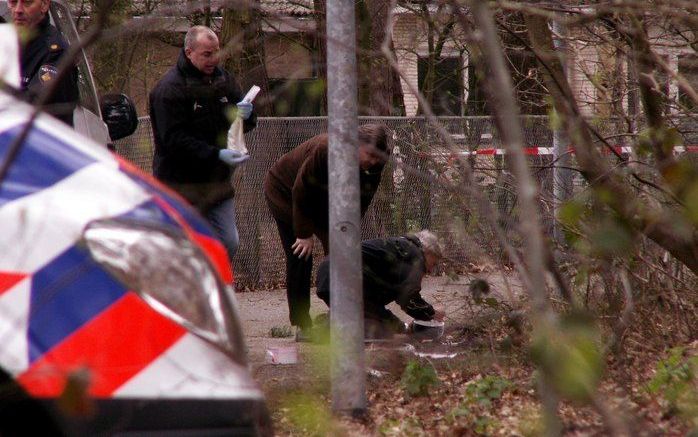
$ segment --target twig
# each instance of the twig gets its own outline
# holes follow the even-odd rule
[[[621,270],[619,273],[624,294],[624,298],[625,304],[622,311],[621,316],[613,328],[613,332],[606,346],[606,349],[614,349],[618,350],[622,341],[624,332],[628,325],[634,309],[634,303],[632,289],[626,270]]]

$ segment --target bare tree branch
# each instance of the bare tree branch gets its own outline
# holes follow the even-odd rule
[[[532,45],[539,58],[545,61],[544,68],[544,79],[551,94],[555,108],[565,124],[570,139],[576,146],[576,155],[584,176],[596,191],[611,194],[602,196],[605,203],[631,225],[637,231],[644,234],[669,251],[695,273],[698,273],[698,243],[694,226],[690,224],[681,216],[672,212],[645,204],[641,204],[634,193],[617,172],[613,171],[594,148],[590,132],[581,116],[569,84],[564,74],[560,60],[556,56],[551,33],[546,19],[539,16],[527,15],[526,20]],[[679,223],[693,230],[687,233],[676,229]]]

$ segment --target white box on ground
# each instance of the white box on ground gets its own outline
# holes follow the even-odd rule
[[[272,364],[294,364],[298,362],[297,348],[294,346],[280,346],[278,347],[269,347],[266,351],[266,362]]]

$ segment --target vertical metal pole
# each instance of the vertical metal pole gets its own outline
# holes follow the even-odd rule
[[[554,162],[553,171],[553,203],[554,207],[553,230],[553,235],[554,239],[557,244],[564,244],[564,235],[557,219],[561,204],[567,200],[572,194],[572,173],[569,168],[570,164],[570,160],[568,151],[569,147],[569,140],[562,126],[555,126],[553,133],[553,158]],[[564,30],[558,21],[553,20],[552,23],[553,42],[556,49],[562,58],[563,69],[566,65],[566,46],[563,39],[563,34]]]
[[[332,398],[333,411],[340,413],[364,413],[366,406],[364,347],[364,331],[360,240],[360,197],[358,151],[357,83],[354,0],[333,0],[327,2],[327,56],[329,139],[329,212],[330,235],[331,338],[332,358],[331,362]]]

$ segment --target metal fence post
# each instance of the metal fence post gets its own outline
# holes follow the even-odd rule
[[[572,173],[570,166],[569,139],[561,126],[551,126],[553,129],[553,201],[554,208],[553,227],[553,237],[555,242],[560,245],[564,244],[564,235],[557,219],[559,210],[562,203],[568,199],[572,192]],[[564,28],[558,21],[552,20],[552,32],[554,36],[554,46],[562,58],[562,64],[566,68],[566,45],[564,41]],[[567,69],[565,68],[565,74],[567,74]]]
[[[357,86],[354,1],[350,0],[334,0],[327,3],[327,37],[329,145],[329,213],[330,235],[331,339],[332,357],[331,361],[332,401],[333,411],[343,413],[363,413],[367,406],[365,383],[362,280],[361,267],[358,145]]]

